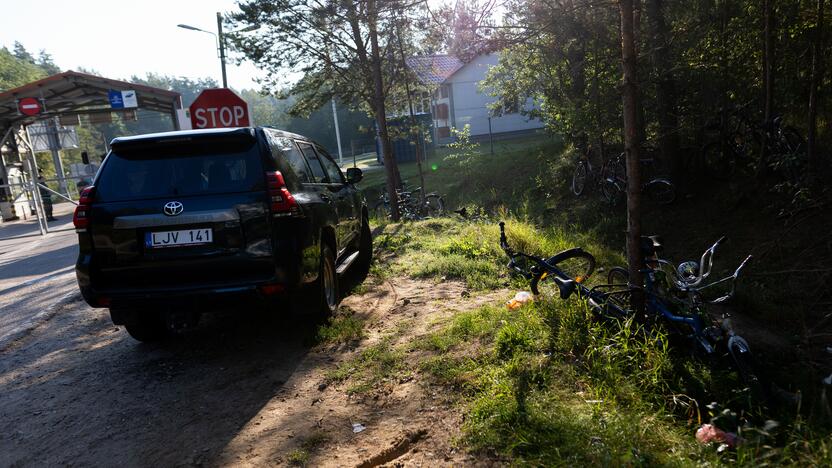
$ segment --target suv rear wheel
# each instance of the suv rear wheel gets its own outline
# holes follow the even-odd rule
[[[373,251],[372,236],[367,217],[362,217],[362,221],[359,245],[359,254],[354,265],[355,267],[355,272],[359,280],[362,281],[368,275],[371,266]]]
[[[338,305],[338,277],[336,271],[334,253],[328,244],[324,243],[321,250],[321,255],[319,277],[318,283],[319,289],[319,300],[317,310],[320,316],[327,317],[335,313]]]
[[[149,312],[134,311],[130,316],[130,320],[126,323],[125,327],[130,336],[139,341],[144,342],[156,342],[161,341],[167,336],[166,324],[163,316],[159,313]]]

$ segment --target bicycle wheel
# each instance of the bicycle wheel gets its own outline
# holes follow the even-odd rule
[[[594,271],[596,262],[594,256],[580,248],[574,248],[562,252],[546,260],[547,263],[555,267],[567,276],[567,278],[579,283],[585,283]],[[530,286],[533,293],[544,300],[548,300],[560,297],[560,290],[554,280],[554,273],[544,271],[535,276],[532,280]]]
[[[793,127],[784,127],[782,130],[782,135],[783,143],[788,151],[793,154],[798,154],[805,153],[806,149],[806,143],[801,134]]]
[[[423,210],[425,217],[438,217],[444,215],[445,211],[444,205],[444,201],[440,195],[433,193],[426,195]]]
[[[617,266],[611,268],[608,273],[607,278],[607,284],[616,285],[627,285],[629,280],[629,273],[627,269],[623,267]]]
[[[741,380],[750,390],[752,398],[757,400],[768,399],[769,393],[760,378],[757,372],[757,366],[753,355],[747,342],[740,335],[734,335],[729,338],[727,345],[731,361]]]
[[[676,198],[676,192],[675,187],[668,179],[653,179],[644,186],[644,192],[653,200],[660,204],[665,205],[673,203]]]
[[[384,220],[388,219],[389,215],[389,207],[388,203],[384,200],[378,200],[370,209],[370,216],[378,220]]]
[[[610,160],[602,167],[601,176],[601,194],[603,199],[611,205],[619,205],[625,199],[626,185],[626,167],[624,166],[623,154]]]
[[[626,267],[615,266],[610,269],[607,275],[607,285],[615,285],[615,287],[605,289],[606,292],[610,293],[607,300],[619,308],[625,310],[631,310],[629,286],[629,273]]]
[[[573,173],[572,183],[571,187],[572,191],[576,196],[580,196],[585,190],[589,171],[586,162],[580,159],[577,164]]]

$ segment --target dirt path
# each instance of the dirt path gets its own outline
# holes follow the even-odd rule
[[[316,466],[372,466],[387,463],[411,465],[455,465],[486,461],[455,451],[451,442],[458,433],[461,417],[451,408],[447,395],[433,390],[416,371],[379,383],[361,394],[349,393],[349,382],[333,383],[327,375],[383,339],[404,343],[427,331],[435,320],[479,304],[504,298],[505,290],[468,298],[461,283],[417,281],[399,278],[371,287],[366,293],[346,298],[343,304],[365,322],[367,337],[356,344],[312,346],[315,330],[301,321],[257,316],[249,311],[227,311],[212,316],[186,337],[161,345],[140,345],[110,323],[105,310],[90,309],[77,300],[62,307],[53,318],[0,355],[0,418],[5,429],[0,432],[0,466],[65,465],[268,465],[306,462]],[[354,432],[354,424],[362,424],[364,431]]]

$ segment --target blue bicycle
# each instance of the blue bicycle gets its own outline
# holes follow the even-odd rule
[[[642,236],[641,243],[644,283],[641,288],[645,294],[647,321],[664,323],[668,330],[689,340],[695,349],[705,356],[718,356],[727,353],[743,381],[750,386],[759,386],[753,355],[747,341],[733,330],[730,318],[725,314],[720,322],[709,314],[707,305],[724,303],[734,296],[736,281],[752,256],[747,256],[733,274],[706,284],[706,280],[712,273],[714,255],[717,248],[726,238],[722,237],[703,253],[699,261],[686,261],[676,265],[659,257],[664,249],[662,239],[658,236]],[[622,267],[612,267],[608,273],[607,284],[615,288],[630,288],[628,270]],[[727,291],[713,299],[705,299],[708,290],[717,290],[717,285],[728,285]]]
[[[751,350],[746,340],[734,332],[729,318],[723,317],[721,323],[711,317],[706,310],[707,304],[723,303],[733,296],[737,279],[751,257],[747,257],[731,275],[703,286],[712,271],[714,251],[725,240],[724,236],[704,253],[699,262],[688,261],[674,267],[672,263],[658,257],[664,246],[658,236],[644,236],[642,240],[645,284],[634,286],[643,291],[646,297],[647,319],[649,323],[663,323],[669,330],[687,338],[707,357],[728,354],[741,379],[756,392],[762,390]],[[505,223],[500,222],[500,245],[510,259],[508,267],[531,281],[532,292],[542,300],[568,299],[573,293],[586,300],[595,315],[610,319],[625,319],[634,315],[628,303],[633,285],[629,285],[627,270],[622,267],[614,267],[609,271],[606,284],[587,287],[587,280],[594,271],[596,262],[592,255],[580,248],[569,249],[547,258],[539,257],[516,251],[509,246],[505,232]],[[725,294],[712,300],[704,300],[702,291],[726,283],[731,287]]]

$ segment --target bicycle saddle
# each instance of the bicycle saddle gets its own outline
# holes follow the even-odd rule
[[[657,254],[663,251],[663,240],[661,236],[655,235],[650,236],[641,236],[641,249],[645,256],[649,256],[655,253]]]

